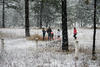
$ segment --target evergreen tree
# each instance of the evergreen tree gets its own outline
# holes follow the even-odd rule
[[[61,13],[60,14],[61,10],[61,6],[59,6],[60,2],[60,0],[34,0],[34,7],[33,5],[32,10],[34,10],[35,16],[34,17],[39,20],[38,22],[40,29],[42,26],[42,25],[47,27],[47,26],[51,25],[57,18],[59,13],[60,15]]]
[[[89,3],[89,0],[85,0],[85,2],[88,6]]]
[[[79,1],[76,7],[77,7],[77,13],[76,11],[77,15],[76,13],[78,22],[80,25],[80,27],[85,27],[87,25],[92,25],[93,21],[93,2],[91,0],[91,3],[90,1],[88,5],[85,1],[84,3],[84,0],[79,0]]]

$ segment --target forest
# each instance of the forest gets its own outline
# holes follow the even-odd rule
[[[100,19],[100,0],[0,0],[0,67],[100,67]]]
[[[40,0],[29,0],[29,17],[30,27],[40,27],[40,22],[42,22],[42,26],[43,26],[47,27],[52,25],[53,23],[53,26],[58,25],[59,25],[60,22],[61,24],[61,4],[60,0],[43,0],[43,2]],[[70,27],[74,27],[72,26],[76,24],[80,27],[85,27],[92,26],[93,24],[93,0],[90,0],[88,5],[84,0],[71,0],[67,2],[67,11],[68,15],[67,13],[68,20],[67,18],[69,28]],[[25,20],[25,4],[24,0],[15,0],[9,1],[11,0],[5,0],[5,12],[4,10],[5,14],[5,26],[8,27],[20,27],[24,28],[25,22],[24,24]],[[100,20],[100,5],[99,0],[96,1],[98,1],[97,4],[97,25],[100,25],[99,18]],[[2,27],[2,8],[3,10],[2,5],[3,5],[2,0],[0,2],[0,18],[1,16],[0,21],[0,27]]]

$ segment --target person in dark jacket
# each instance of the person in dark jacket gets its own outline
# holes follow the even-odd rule
[[[51,33],[52,31],[50,27],[47,29],[48,36],[48,40],[51,40]]]
[[[74,30],[73,33],[74,31],[74,36],[72,36],[76,39],[77,39],[76,34],[77,36],[77,30],[74,26]]]
[[[44,28],[42,29],[43,37],[43,41],[45,38],[45,36],[46,32]]]

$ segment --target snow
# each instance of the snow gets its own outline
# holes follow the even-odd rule
[[[97,32],[96,37],[97,35],[96,40],[96,50],[97,54],[96,54],[98,58],[95,61],[91,60],[92,43],[92,42],[93,36],[92,38],[93,33],[93,29],[79,29],[78,27],[77,31],[78,29],[78,35],[79,47],[85,50],[83,51],[85,52],[80,52],[78,56],[80,58],[77,60],[74,59],[75,55],[74,51],[70,52],[67,54],[66,52],[62,52],[61,49],[61,42],[59,41],[39,41],[38,44],[38,48],[36,48],[36,41],[30,41],[26,39],[24,35],[25,33],[24,34],[24,29],[9,29],[5,28],[7,29],[0,29],[0,32],[5,34],[7,36],[3,37],[5,38],[4,43],[5,41],[4,49],[0,54],[0,67],[100,67],[100,57],[99,59],[100,55],[100,48],[99,50],[100,44],[99,46],[100,42],[99,43],[100,39],[100,31],[98,28]],[[70,46],[68,46],[72,49],[74,49],[75,45],[74,47],[75,42],[73,38],[73,29],[71,29],[67,32],[69,32],[69,42]],[[36,29],[31,29],[30,34],[31,32],[31,35],[38,33],[38,34],[42,35],[42,33],[40,29],[39,28],[36,32]],[[53,30],[54,32],[55,34],[57,30]],[[1,42],[0,45],[1,47]],[[56,34],[55,35],[56,37]]]

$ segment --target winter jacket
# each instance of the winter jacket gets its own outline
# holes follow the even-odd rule
[[[57,36],[60,36],[61,34],[61,32],[59,31],[57,31]]]
[[[51,34],[52,31],[50,27],[48,30],[47,28],[47,33],[50,34]]]
[[[74,34],[77,34],[77,30],[75,28],[74,30]]]

